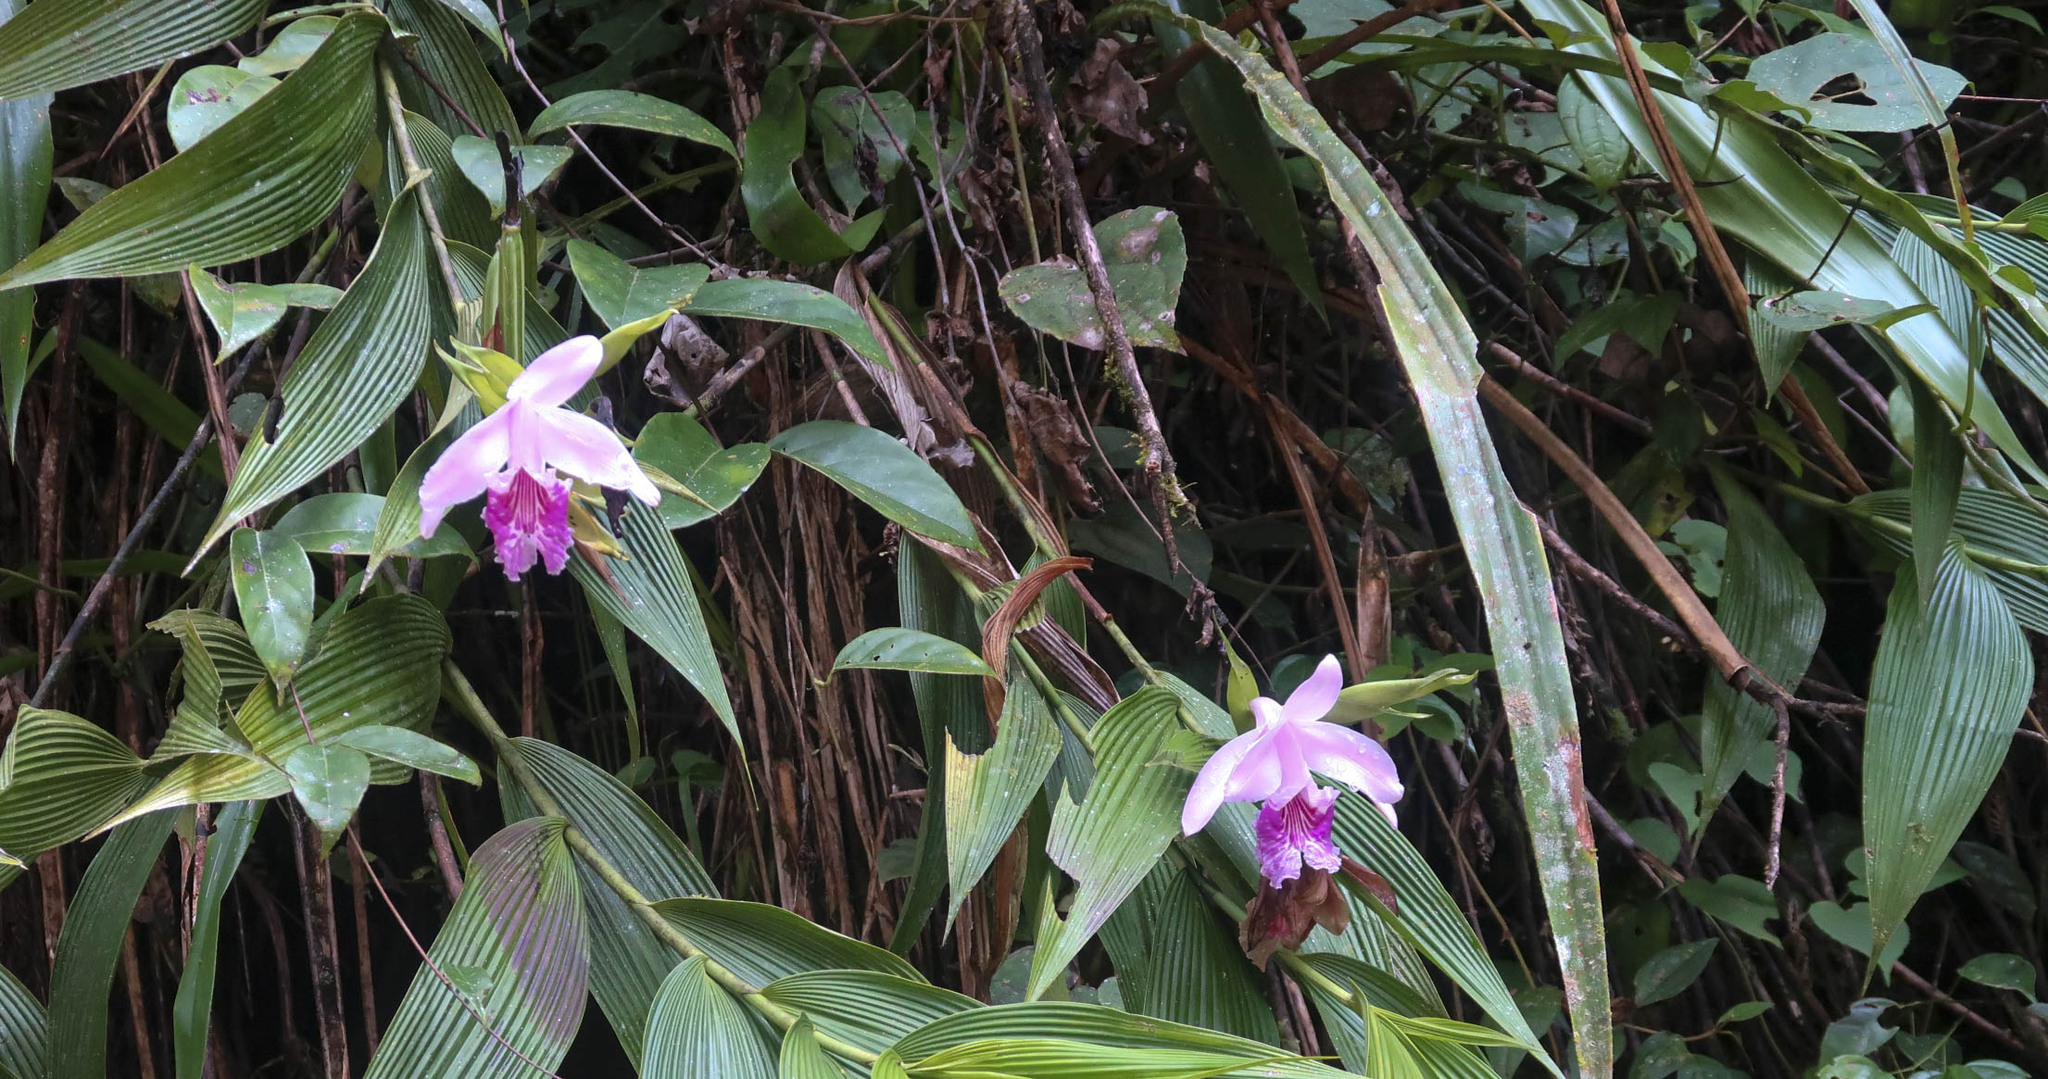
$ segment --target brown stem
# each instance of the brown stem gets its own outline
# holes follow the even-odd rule
[[[322,838],[317,829],[295,807],[291,812],[297,849],[300,889],[313,992],[319,1026],[322,1055],[321,1074],[327,1079],[348,1079],[350,1074],[346,1026],[343,1008],[340,964],[330,864],[321,852]]]
[[[1407,20],[1429,14],[1441,9],[1458,6],[1463,0],[1414,0],[1408,5],[1385,12],[1361,22],[1351,30],[1332,39],[1300,63],[1300,70],[1305,76],[1313,77],[1315,72],[1360,44]]]
[[[456,859],[448,833],[441,816],[438,777],[422,770],[418,776],[424,816],[436,865],[451,903],[460,897],[463,889],[463,875]]]

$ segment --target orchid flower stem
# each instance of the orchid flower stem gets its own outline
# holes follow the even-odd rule
[[[411,139],[402,99],[389,67],[380,60],[377,70],[395,140],[406,170],[407,183],[422,183],[429,171],[422,166]],[[460,284],[437,211],[427,192],[423,189],[417,202],[428,228],[451,306],[459,310],[464,301],[465,293]],[[394,200],[400,193],[392,192]]]
[[[1341,986],[1310,964],[1294,951],[1280,950],[1274,954],[1298,981],[1309,984],[1354,1010],[1358,1010],[1360,1003],[1355,993]],[[1190,874],[1206,898],[1232,921],[1242,922],[1246,916],[1245,908],[1228,897],[1204,875],[1198,872]],[[1183,861],[1191,860],[1176,846],[1175,853],[1180,854]]]
[[[1082,722],[1037,663],[1023,647],[1017,647],[1014,652],[1027,674],[1048,703],[1091,758],[1096,757],[1096,750],[1090,729]]]
[[[442,671],[445,696],[490,741],[506,771],[541,813],[567,821],[563,834],[567,846],[623,901],[659,940],[684,959],[704,957],[709,977],[781,1030],[788,1031],[802,1016],[777,1004],[700,949],[676,928],[583,834],[557,799],[533,776],[502,727],[493,718],[475,690],[452,660],[444,660]],[[874,1063],[879,1054],[815,1031],[819,1045],[827,1051],[863,1063]]]

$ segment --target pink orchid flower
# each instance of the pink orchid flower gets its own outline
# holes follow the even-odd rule
[[[1250,702],[1257,726],[1222,746],[1198,773],[1183,809],[1183,832],[1192,835],[1206,826],[1224,802],[1264,802],[1256,826],[1262,874],[1273,885],[1299,877],[1304,862],[1314,868],[1335,872],[1341,863],[1330,835],[1336,793],[1319,787],[1312,776],[1317,772],[1371,799],[1392,819],[1391,804],[1402,797],[1403,789],[1390,756],[1376,741],[1349,727],[1322,721],[1338,701],[1343,673],[1335,656],[1328,656],[1283,704],[1262,696]]]
[[[537,357],[507,388],[505,404],[457,438],[427,472],[420,485],[421,535],[432,536],[450,507],[486,493],[485,521],[494,536],[496,558],[514,582],[539,559],[551,575],[564,569],[572,536],[568,515],[570,486],[556,471],[600,487],[622,489],[650,507],[659,501],[659,493],[612,430],[596,420],[561,406],[594,376],[605,354],[598,338],[585,335],[565,341]]]

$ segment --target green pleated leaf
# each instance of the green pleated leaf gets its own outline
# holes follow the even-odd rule
[[[2038,515],[2009,493],[1987,488],[1962,485],[1959,490],[1954,529],[1968,553],[1997,588],[2023,626],[2048,634],[2048,578],[2048,530]],[[1849,506],[1869,536],[1903,559],[1912,557],[1911,497],[1909,490],[1884,490],[1857,497]]]
[[[14,1079],[45,1079],[48,1067],[47,1020],[43,1006],[11,972],[0,966],[0,1073],[8,1074]]]
[[[706,283],[692,292],[676,309],[691,315],[742,318],[802,326],[822,330],[840,339],[863,357],[887,369],[891,363],[865,321],[847,303],[828,291],[800,282],[752,278],[731,278]]]
[[[1226,1034],[1137,1015],[1099,1005],[1041,1001],[963,1011],[928,1024],[894,1044],[884,1058],[912,1066],[940,1053],[962,1046],[997,1039],[1061,1039],[1103,1049],[1208,1053],[1245,1062],[1243,1074],[1291,1077],[1336,1077],[1345,1074],[1318,1062],[1280,1055],[1272,1046]],[[1254,1063],[1271,1061],[1252,1070]]]
[[[716,148],[736,159],[739,155],[731,140],[708,120],[687,108],[649,95],[623,90],[596,90],[574,94],[555,102],[536,116],[527,133],[534,137],[575,124],[591,124],[627,128],[680,138]]]
[[[1236,1054],[1167,1047],[1124,1048],[1103,1046],[1056,1037],[988,1039],[954,1046],[929,1056],[908,1069],[910,1075],[932,1079],[1205,1079],[1237,1073],[1247,1062]],[[1267,1059],[1283,1059],[1293,1056],[1274,1049]]]
[[[845,1073],[825,1052],[819,1043],[811,1020],[807,1017],[800,1017],[783,1036],[777,1074],[779,1079],[842,1079]]]
[[[723,447],[694,419],[677,411],[656,414],[643,426],[633,451],[635,459],[663,471],[709,506],[664,490],[658,510],[666,527],[673,530],[706,521],[733,504],[758,478],[772,456],[768,448],[759,442]]]
[[[140,759],[118,738],[83,719],[63,712],[23,707],[0,759],[0,849],[24,860],[93,832],[125,808],[151,786]]]
[[[1048,916],[1054,930],[1038,940],[1024,999],[1038,998],[1160,859],[1180,830],[1179,814],[1193,776],[1186,770],[1154,763],[1178,725],[1179,701],[1171,691],[1148,686],[1113,706],[1094,728],[1096,778],[1080,806],[1064,792],[1055,805],[1046,850],[1048,857],[1077,882],[1067,917]]]
[[[566,244],[570,265],[592,310],[611,328],[616,329],[660,313],[686,301],[709,280],[710,267],[700,263],[637,267],[588,240],[572,239]]]
[[[630,557],[607,560],[609,579],[599,574],[579,551],[569,566],[593,605],[618,620],[649,645],[706,697],[737,745],[744,745],[689,569],[675,539],[657,514],[643,510],[624,515],[622,545]]]
[[[994,677],[994,671],[970,648],[953,640],[923,631],[899,627],[891,627],[867,631],[848,643],[835,658],[832,670],[861,669],[879,669],[941,674]]]
[[[763,987],[762,992],[771,1002],[807,1016],[820,1033],[878,1054],[918,1028],[951,1014],[983,1007],[978,1001],[954,991],[884,973],[868,970],[821,970],[787,976]]]
[[[1891,241],[1890,256],[1938,310],[1938,315],[1974,361],[1982,361],[1986,344],[1985,324],[1975,294],[1961,274],[1924,240],[1910,232],[1901,229]]]
[[[290,779],[274,765],[306,742],[307,723],[322,742],[371,723],[416,727],[425,723],[439,699],[439,667],[450,646],[450,633],[439,611],[415,594],[372,599],[337,615],[315,641],[315,653],[294,679],[295,693],[280,703],[273,692],[251,692],[234,717],[235,726],[257,756],[197,755],[180,763],[116,821],[154,810],[197,803],[274,797],[291,789]],[[372,782],[396,782],[406,777],[405,769],[373,761]]]
[[[1968,436],[1957,433],[1945,406],[1919,383],[1910,383],[1913,405],[1914,441],[1912,474],[1910,479],[1913,559],[1922,602],[1927,600],[1938,577],[1940,560],[1948,547],[1958,509],[1965,455],[1959,439]]]
[[[414,35],[413,54],[439,88],[490,137],[501,131],[516,139],[520,128],[507,99],[462,19],[475,26],[501,56],[504,48],[488,0],[390,0],[386,6],[396,32]],[[469,133],[458,114],[404,64],[393,70],[409,108],[429,115],[444,133]]]
[[[304,549],[291,537],[239,527],[231,538],[229,552],[230,577],[239,610],[250,641],[275,683],[281,687],[289,683],[303,656],[310,638],[315,590],[311,565]]]
[[[412,389],[425,363],[430,335],[433,286],[415,188],[398,199],[367,265],[310,340],[279,391],[283,407],[273,437],[252,439],[222,507],[202,547],[210,546],[242,519],[320,475],[371,436]]]
[[[417,183],[434,207],[447,238],[484,250],[495,246],[501,230],[499,219],[492,214],[490,202],[463,177],[453,158],[453,140],[429,117],[407,110],[406,115],[409,136],[422,168],[429,173]],[[404,163],[393,136],[386,142],[386,174],[383,189],[377,192],[380,212],[388,217],[390,200],[407,185]],[[447,335],[437,325],[436,341]]]
[[[1902,571],[1896,579],[1872,673],[1864,762],[1864,817],[1866,864],[1876,951],[1881,951],[1969,822],[2003,762],[2033,685],[2033,662],[2019,624],[1987,577],[1957,549],[1951,548],[1940,564],[1938,576],[1923,612],[1912,574]]]
[[[172,830],[175,814],[162,812],[129,822],[116,829],[97,854],[72,897],[58,941],[50,982],[49,1033],[49,1075],[55,1079],[86,1079],[105,1075],[110,992],[122,945],[145,884]]]
[[[1576,703],[1541,540],[1505,476],[1476,402],[1478,341],[1431,262],[1368,173],[1307,101],[1260,57],[1214,28],[1182,18],[1180,22],[1244,75],[1270,127],[1317,164],[1329,193],[1380,271],[1379,294],[1394,332],[1396,348],[1414,390],[1484,608],[1537,865],[1576,1033],[1574,1041],[1582,1072],[1602,1076],[1611,1070],[1613,1050],[1599,883],[1586,813]]]
[[[1716,484],[1728,516],[1723,576],[1715,617],[1736,648],[1776,684],[1795,690],[1815,651],[1827,610],[1798,555],[1782,535],[1766,510],[1746,491],[1717,474]],[[1730,788],[1775,727],[1775,712],[1710,672],[1703,701],[1700,746],[1702,766],[1699,824],[1703,829]]]
[[[915,533],[960,546],[980,549],[971,519],[955,493],[924,459],[884,432],[845,421],[815,420],[787,429],[768,442],[770,449],[817,470],[878,512]]]
[[[554,797],[577,830],[645,897],[660,898],[686,895],[716,896],[715,886],[688,847],[639,796],[612,775],[570,751],[544,741],[518,737],[512,744],[529,773]],[[578,859],[577,866],[587,912],[591,953],[590,989],[631,1060],[640,1062],[648,1015],[661,983],[679,959],[668,945],[655,936],[629,905]],[[537,814],[516,783],[500,784],[508,821]]]
[[[210,48],[253,27],[267,5],[264,0],[63,0],[37,5],[32,14],[12,20],[0,31],[0,100],[10,100],[72,88],[133,71]]]
[[[855,221],[842,233],[834,230],[806,201],[795,184],[790,166],[805,152],[806,110],[794,73],[788,67],[778,67],[767,77],[760,94],[760,111],[747,127],[742,192],[750,227],[761,244],[776,256],[804,266],[853,255],[866,247],[882,221],[879,211]]]
[[[481,775],[476,763],[451,747],[425,735],[405,728],[381,724],[372,724],[345,731],[326,744],[348,747],[369,755],[413,769],[427,771],[475,785],[481,786]]]
[[[49,116],[50,94],[22,94],[0,102],[0,265],[11,265],[28,255],[39,244],[51,178],[53,147]],[[27,291],[0,293],[0,431],[12,459],[18,415],[32,349],[34,295]],[[11,23],[22,7],[21,0],[0,0],[0,24]],[[0,40],[8,36],[8,28],[0,25]]]
[[[920,982],[924,978],[904,960],[884,950],[833,932],[782,908],[755,903],[700,897],[682,897],[663,900],[655,905],[673,926],[714,960],[748,984],[759,988],[788,975],[817,970],[838,969],[870,970]]]
[[[237,802],[224,806],[214,820],[214,830],[206,840],[206,857],[193,916],[191,939],[172,1012],[176,1079],[202,1079],[211,1022],[223,899],[247,850],[264,806],[262,802]]]
[[[544,818],[512,823],[477,849],[469,864],[465,887],[429,949],[429,963],[454,983],[453,988],[431,969],[421,968],[388,1027],[365,1079],[526,1079],[558,1067],[578,1029],[584,1011],[589,960],[578,881],[559,819]]]
[[[992,864],[1039,792],[1062,748],[1062,736],[1041,696],[1028,680],[1019,677],[1009,685],[994,744],[984,755],[972,756],[961,753],[948,736],[945,759],[945,820],[950,900],[946,922],[948,933],[969,892]]]
[[[1470,1049],[1474,1047],[1510,1045],[1514,1043],[1491,1030],[1442,1018],[1410,1018],[1387,1010],[1368,1006],[1365,1012],[1367,1051],[1365,1073],[1378,1077],[1413,1076],[1430,1079],[1495,1079],[1498,1073]]]
[[[1235,933],[1204,898],[1185,868],[1162,862],[1154,867],[1131,897],[1105,923],[1101,935],[1115,969],[1127,1011],[1237,1035],[1270,1044],[1278,1044],[1279,1032],[1260,977],[1247,960]]]
[[[238,708],[250,690],[264,681],[267,674],[240,624],[211,611],[200,609],[182,609],[169,612],[149,624],[149,628],[179,637],[190,657],[193,648],[203,649],[219,681],[223,700],[230,709]]]
[[[150,173],[103,198],[52,239],[0,277],[0,290],[74,278],[133,276],[236,261],[273,251],[307,232],[330,213],[351,179],[375,125],[374,50],[386,27],[380,15],[358,12],[345,18],[307,65],[210,135]],[[47,4],[38,9],[77,10],[77,5]],[[161,12],[188,6],[150,3]],[[0,55],[11,55],[2,41]]]
[[[1524,1046],[1539,1045],[1503,980],[1459,908],[1420,853],[1368,801],[1346,791],[1338,800],[1332,834],[1340,850],[1386,879],[1395,891],[1399,906],[1394,923],[1396,930],[1474,1000],[1493,1022]],[[1354,919],[1366,913],[1355,909]],[[1540,1061],[1549,1057],[1537,1050]]]
[[[706,959],[699,955],[680,964],[665,979],[655,1000],[647,1031],[646,1053],[641,1075],[652,1079],[776,1079],[776,1047],[751,1016],[747,1008],[709,978]]]
[[[420,536],[421,509],[418,490],[426,472],[462,431],[483,417],[472,398],[467,406],[459,410],[460,421],[441,427],[417,447],[393,479],[377,518],[371,539],[367,572],[372,573],[390,557],[406,555],[446,543],[475,560],[475,555],[453,527],[441,527],[432,538]]]

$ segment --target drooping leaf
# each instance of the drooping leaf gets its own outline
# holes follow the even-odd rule
[[[1279,1032],[1258,975],[1245,958],[1237,936],[1202,895],[1186,869],[1163,862],[1153,868],[1135,892],[1105,923],[1101,935],[1116,972],[1127,1010],[1277,1045]]]
[[[302,66],[326,39],[339,21],[336,17],[325,15],[305,15],[286,23],[265,45],[261,52],[238,59],[236,67],[253,75],[274,76],[288,73]]]
[[[84,85],[210,48],[251,28],[267,6],[264,0],[72,0],[39,5],[31,16],[16,18],[0,32],[0,100],[16,100]]]
[[[1003,1039],[1060,1039],[1102,1049],[1213,1054],[1243,1062],[1248,1074],[1331,1079],[1345,1074],[1324,1064],[1279,1053],[1272,1046],[1229,1035],[1090,1004],[1039,1001],[962,1011],[925,1025],[893,1045],[883,1059],[913,1066],[929,1057],[957,1047]],[[1255,1072],[1249,1070],[1250,1063],[1265,1062]],[[1202,1070],[1192,1074],[1207,1075],[1213,1072]]]
[[[1124,328],[1132,345],[1181,350],[1174,320],[1187,263],[1185,238],[1175,213],[1156,207],[1140,207],[1116,214],[1093,227]],[[1013,313],[1037,330],[1085,348],[1106,350],[1108,338],[1084,271],[1070,259],[1064,257],[1014,270],[1002,277],[998,290]]]
[[[315,590],[312,569],[304,549],[292,538],[271,532],[240,528],[232,536],[229,552],[230,574],[238,607],[251,644],[273,680],[280,688],[289,683],[305,654],[311,631]]]
[[[1923,611],[1912,575],[1902,571],[1896,580],[1872,673],[1864,762],[1864,821],[1871,917],[1877,949],[1882,950],[1975,812],[2000,767],[2033,685],[2033,666],[2023,632],[1989,579],[1958,548],[1950,547]]]
[[[945,819],[950,899],[946,924],[948,932],[970,891],[995,860],[1038,794],[1062,747],[1062,737],[1042,697],[1029,682],[1019,677],[1009,683],[993,746],[983,755],[971,756],[961,753],[948,736],[945,760]]]
[[[846,645],[834,660],[832,671],[851,669],[879,669],[955,675],[994,676],[994,671],[970,648],[948,638],[909,628],[883,628],[865,632]]]
[[[358,11],[345,18],[309,63],[187,152],[100,200],[51,240],[0,276],[0,290],[72,278],[130,276],[180,270],[190,265],[216,265],[267,253],[301,236],[329,214],[350,182],[374,125],[373,53],[386,25],[380,15]],[[151,4],[150,22],[187,4]],[[49,4],[46,9],[76,11],[85,5]],[[0,55],[12,55],[2,42]]]
[[[1675,997],[1689,987],[1705,969],[1719,943],[1717,939],[1709,938],[1704,940],[1688,942],[1665,949],[1646,962],[1636,973],[1634,1000],[1639,1007]]]
[[[922,976],[904,960],[882,949],[830,931],[784,909],[763,904],[703,897],[665,898],[655,906],[673,926],[719,964],[756,989],[793,974],[819,970],[868,970],[922,982]]]
[[[915,141],[917,112],[901,92],[889,90],[868,91],[855,86],[822,87],[812,101],[812,120],[818,128],[827,178],[842,205],[850,212],[857,212],[862,204],[891,181],[902,170],[906,155]]]
[[[762,988],[763,994],[773,1003],[808,1016],[820,1033],[873,1052],[880,1052],[920,1027],[954,1013],[983,1007],[979,1002],[951,990],[873,970],[822,970],[785,976]]]
[[[214,820],[214,829],[206,841],[206,859],[198,890],[191,940],[173,1007],[175,1074],[178,1079],[202,1079],[211,1023],[223,900],[251,841],[264,804],[260,802],[235,802],[222,807]]]
[[[91,833],[126,807],[151,786],[141,761],[122,741],[88,721],[62,711],[22,708],[0,759],[0,848],[19,858],[28,858]]]
[[[50,185],[54,148],[49,120],[50,94],[10,94],[0,101],[0,265],[12,265],[29,254],[39,243]],[[17,421],[30,361],[34,294],[25,290],[0,293],[0,437],[6,440],[9,458],[13,456]],[[22,8],[21,0],[0,0],[0,24],[8,23]],[[10,33],[0,25],[0,40]]]
[[[458,135],[451,142],[454,163],[473,188],[485,197],[494,217],[505,214],[506,185],[503,158],[492,140],[471,135]],[[520,199],[527,199],[566,165],[573,155],[572,148],[535,144],[521,145],[513,144],[512,153],[519,165]]]
[[[1084,802],[1077,806],[1064,792],[1055,806],[1046,848],[1047,856],[1078,883],[1067,917],[1048,915],[1054,931],[1038,940],[1025,999],[1037,999],[1152,869],[1180,830],[1180,811],[1193,776],[1184,770],[1154,763],[1177,724],[1178,700],[1170,691],[1148,686],[1113,706],[1094,728],[1096,776]]]
[[[1824,605],[1797,553],[1781,534],[1767,512],[1747,491],[1717,474],[1716,483],[1728,515],[1728,539],[1716,618],[1736,648],[1774,683],[1795,689],[1812,659],[1826,613]],[[1776,724],[1774,711],[1710,673],[1702,707],[1700,824],[1704,825]]]
[[[512,743],[528,773],[557,801],[570,822],[629,883],[648,898],[717,894],[715,886],[688,847],[641,798],[611,774],[566,749],[537,739],[517,738]],[[590,988],[630,1059],[640,1062],[648,1014],[661,983],[680,958],[644,924],[630,906],[579,859],[576,865],[588,917],[591,954]],[[501,783],[507,819],[523,819],[537,814],[517,783]]]
[[[742,195],[751,229],[761,244],[776,256],[804,266],[851,255],[866,247],[882,220],[878,211],[850,224],[843,233],[835,230],[808,204],[794,182],[790,167],[805,152],[806,110],[793,72],[782,66],[771,72],[760,90],[760,110],[746,132]]]
[[[1913,563],[1922,601],[1926,602],[1933,590],[1943,552],[1948,548],[1958,509],[1963,476],[1964,454],[1959,438],[1967,436],[1954,430],[1945,406],[1917,382],[1911,384],[1914,432],[1913,467],[1911,481]]]
[[[684,961],[669,973],[656,997],[648,1024],[645,1056],[641,1074],[651,1079],[776,1079],[776,1048],[751,1019],[748,1009],[710,978],[704,956]]]
[[[1434,267],[1370,176],[1309,103],[1259,57],[1213,27],[1180,21],[1244,75],[1273,131],[1315,161],[1330,194],[1381,272],[1379,290],[1449,494],[1448,499],[1484,604],[1530,830],[1568,997],[1582,1073],[1606,1074],[1613,1051],[1597,867],[1588,841],[1592,825],[1585,815],[1576,706],[1542,544],[1502,470],[1476,402],[1478,341]]]
[[[499,36],[500,29],[497,18],[485,0],[418,0],[431,6],[435,5],[466,20],[503,51],[502,40]]]
[[[284,757],[280,763],[307,818],[324,834],[338,834],[350,821],[370,783],[370,765],[368,757],[360,751],[332,742],[302,745]]]
[[[11,972],[0,966],[0,1072],[10,1075],[12,1079],[42,1079],[48,1068],[47,1021],[44,1007]]]
[[[566,245],[571,266],[591,308],[609,326],[615,329],[657,314],[686,301],[709,279],[709,267],[700,263],[665,266],[636,267],[594,243],[574,238]]]
[[[235,352],[279,324],[289,307],[298,306],[330,311],[342,297],[342,291],[326,285],[310,284],[267,285],[251,283],[229,284],[194,266],[188,272],[193,292],[219,336],[218,355],[224,356]]]
[[[478,848],[470,862],[464,889],[428,951],[429,968],[420,969],[373,1057],[365,1079],[523,1079],[554,1070],[568,1050],[584,1012],[589,961],[578,881],[559,819],[545,818],[512,823]]]
[[[665,490],[658,508],[666,528],[677,529],[703,522],[732,505],[756,481],[772,455],[767,447],[759,443],[746,443],[724,448],[694,419],[680,412],[665,412],[652,417],[642,429],[633,451],[636,459],[661,470],[704,501],[709,507]]]
[[[280,389],[282,407],[273,438],[252,439],[220,511],[201,548],[212,545],[239,521],[316,477],[368,438],[412,389],[425,362],[430,331],[432,283],[415,188],[398,198],[365,268],[314,333]],[[311,67],[292,78],[306,78]]]
[[[807,1016],[800,1016],[784,1035],[777,1070],[777,1079],[843,1079],[844,1072],[825,1052],[818,1040],[814,1025]]]
[[[970,518],[956,494],[928,464],[899,441],[878,430],[845,421],[815,420],[787,429],[767,443],[770,449],[820,472],[877,511],[915,533],[960,546],[980,549]]]
[[[175,813],[161,812],[122,824],[102,846],[71,899],[57,944],[50,985],[48,1074],[53,1077],[105,1075],[110,990],[124,939],[146,882],[172,829]]]
[[[803,283],[759,278],[732,278],[707,283],[694,290],[678,309],[693,316],[734,317],[795,325],[824,330],[870,361],[888,368],[890,361],[864,320],[845,301],[820,288]]]
[[[416,731],[386,724],[370,724],[345,731],[325,744],[352,748],[365,754],[411,768],[435,773],[475,785],[481,785],[481,773],[476,763],[451,747]]]
[[[622,90],[598,90],[579,93],[558,100],[543,110],[529,127],[528,134],[534,137],[575,124],[595,124],[633,129],[685,139],[718,149],[736,159],[738,152],[729,138],[705,118],[686,108],[650,95]]]

